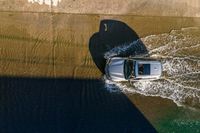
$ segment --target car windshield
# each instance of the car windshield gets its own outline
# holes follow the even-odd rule
[[[124,73],[125,79],[130,79],[133,75],[132,76],[133,68],[133,61],[129,60],[125,60],[124,65]]]

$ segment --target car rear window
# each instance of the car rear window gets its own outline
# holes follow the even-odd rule
[[[141,75],[150,75],[150,64],[138,64],[138,74]]]

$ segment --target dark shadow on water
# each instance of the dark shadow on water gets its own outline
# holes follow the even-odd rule
[[[103,74],[105,73],[104,70],[106,62],[106,60],[104,57],[105,53],[108,52],[114,48],[120,46],[129,46],[135,42],[139,39],[139,37],[136,32],[132,29],[126,24],[120,21],[114,20],[102,20],[100,23],[100,25],[99,32],[95,33],[90,39],[89,44],[89,49],[94,62],[95,62],[96,65]],[[122,56],[125,57],[139,55],[148,53],[147,49],[143,43],[141,42],[143,41],[138,41],[135,45],[131,45],[131,47],[124,51],[122,50],[119,54],[118,56]]]
[[[0,132],[3,133],[137,133],[146,132],[144,133],[156,132],[152,126],[129,100],[123,93],[111,93],[106,90],[102,81],[89,79],[78,79],[62,78],[58,79],[44,78],[24,78],[20,77],[16,78],[6,77],[0,77]]]

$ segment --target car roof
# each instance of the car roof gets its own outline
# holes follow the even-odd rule
[[[135,71],[135,75],[136,77],[145,78],[143,77],[149,78],[160,77],[162,73],[162,65],[160,61],[153,60],[149,61],[137,60],[134,62],[136,63],[135,66],[136,67]]]

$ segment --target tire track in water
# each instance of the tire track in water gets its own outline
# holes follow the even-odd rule
[[[0,39],[5,40],[3,39],[7,40],[20,41],[35,42],[39,41],[43,43],[49,43],[49,41],[44,39],[39,39],[38,41],[38,38],[28,37],[24,37],[23,35],[23,37],[12,35],[8,35],[0,34]]]
[[[33,67],[35,66],[35,62],[43,62],[42,58],[37,58],[37,54],[39,53],[40,45],[41,47],[41,42],[39,38],[41,37],[44,32],[42,32],[38,34],[36,38],[37,38],[37,39],[32,46],[30,50],[30,55],[32,55],[30,59],[29,59],[31,62],[31,66],[34,66],[30,68],[33,68],[29,70],[31,74],[34,73],[35,73],[40,70],[39,69],[38,67]],[[26,47],[26,53],[29,51]],[[25,59],[28,57],[27,55]],[[26,65],[28,63],[27,61]]]

